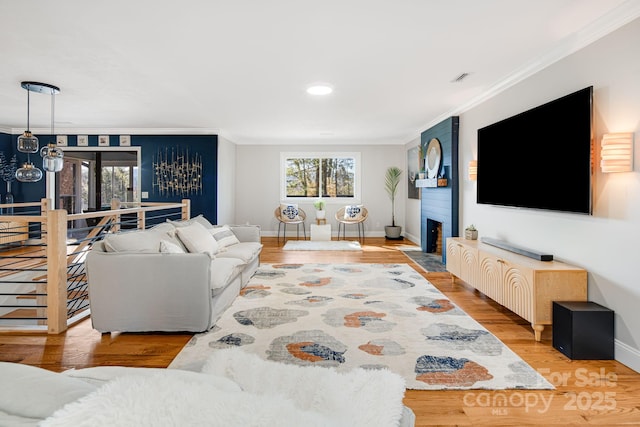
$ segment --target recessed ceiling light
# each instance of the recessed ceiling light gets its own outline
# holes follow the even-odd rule
[[[310,85],[307,89],[307,93],[313,95],[325,95],[329,94],[333,92],[333,87],[330,85],[323,83],[316,84]]]

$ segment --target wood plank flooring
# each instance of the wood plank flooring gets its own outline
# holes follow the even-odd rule
[[[263,238],[264,248],[261,258],[262,263],[300,263],[323,262],[332,263],[361,262],[365,263],[394,262],[408,263],[429,280],[454,302],[488,329],[557,387],[553,391],[531,390],[487,391],[482,390],[460,391],[425,391],[407,390],[404,403],[412,408],[417,417],[416,426],[455,426],[484,425],[518,426],[527,425],[640,425],[640,374],[615,361],[572,361],[552,347],[550,327],[545,329],[541,342],[534,342],[531,326],[524,320],[490,300],[460,281],[452,282],[449,273],[427,273],[395,247],[409,242],[388,241],[383,238],[367,238],[361,252],[338,251],[326,252],[304,251],[282,251],[282,241],[279,245],[274,238]],[[84,320],[61,335],[46,335],[24,334],[0,335],[0,360],[39,366],[54,371],[95,366],[114,365],[149,367],[166,367],[190,338],[191,334],[101,334],[91,328],[90,320]]]

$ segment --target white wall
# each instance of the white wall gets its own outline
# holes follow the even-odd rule
[[[460,169],[465,175],[468,161],[476,158],[477,129],[517,113],[590,85],[594,87],[595,152],[598,156],[602,134],[612,132],[636,132],[635,171],[630,173],[602,174],[596,161],[596,182],[594,194],[594,211],[592,216],[495,207],[475,204],[475,183],[461,179],[461,229],[468,224],[475,223],[480,235],[507,240],[512,243],[552,253],[556,259],[582,267],[588,271],[588,299],[615,310],[616,359],[640,372],[640,278],[638,272],[640,231],[640,151],[637,147],[640,139],[640,59],[637,46],[640,39],[640,23],[639,19],[529,78],[486,102],[460,115]],[[562,168],[562,159],[553,158],[553,147],[546,144],[545,132],[553,132],[541,125],[539,149],[549,153],[549,163],[540,165],[541,175],[540,185],[554,185],[553,169]]]
[[[404,231],[405,238],[419,245],[421,244],[420,240],[421,236],[421,199],[410,199],[406,198],[405,230]],[[404,171],[408,170],[407,166],[406,151],[420,144],[420,135],[405,145],[405,162]],[[402,181],[406,183],[406,180]]]
[[[388,166],[399,166],[406,174],[406,153],[402,147],[397,145],[342,145],[338,146],[330,145],[322,147],[306,145],[237,145],[236,192],[236,221],[240,223],[260,224],[263,236],[276,236],[278,225],[273,213],[280,202],[280,152],[361,152],[362,203],[369,210],[369,216],[365,224],[365,236],[384,236],[384,226],[391,224],[391,203],[384,188],[384,174]],[[396,224],[404,226],[406,187],[399,185],[396,197]],[[328,223],[332,224],[332,231],[335,236],[338,228],[333,215],[339,208],[349,203],[345,200],[333,202],[328,198],[326,207]],[[308,215],[307,228],[316,216],[312,204],[299,204]],[[357,227],[347,227],[347,236],[357,236]],[[296,228],[288,226],[288,235]]]
[[[217,224],[235,224],[236,185],[235,186],[236,178],[236,145],[219,136],[218,139],[218,176],[217,189],[218,193],[217,198]]]

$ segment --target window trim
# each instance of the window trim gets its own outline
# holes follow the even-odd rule
[[[280,152],[280,200],[284,202],[297,203],[312,203],[320,197],[286,197],[286,160],[292,158],[341,158],[350,157],[354,159],[354,197],[335,197],[323,198],[327,204],[331,204],[342,205],[350,203],[360,203],[361,199],[361,152],[338,152],[329,151],[325,152]]]

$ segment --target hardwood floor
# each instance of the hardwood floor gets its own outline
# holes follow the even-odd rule
[[[551,328],[545,328],[541,342],[534,341],[532,329],[527,322],[490,300],[460,281],[452,282],[449,273],[427,273],[395,247],[409,242],[388,241],[383,238],[367,238],[361,252],[336,251],[332,252],[282,251],[282,243],[278,245],[275,238],[263,238],[264,248],[261,258],[261,263],[299,263],[316,262],[339,263],[352,262],[375,263],[408,263],[429,280],[455,303],[489,330],[557,387],[553,391],[530,390],[489,391],[485,390],[453,391],[425,391],[407,390],[404,403],[416,413],[416,426],[493,425],[503,426],[576,424],[619,425],[640,425],[640,374],[615,361],[572,361],[552,347]],[[190,338],[190,334],[101,334],[91,328],[90,320],[84,320],[61,335],[0,335],[0,360],[39,366],[54,371],[104,365],[119,365],[149,367],[166,367]]]

